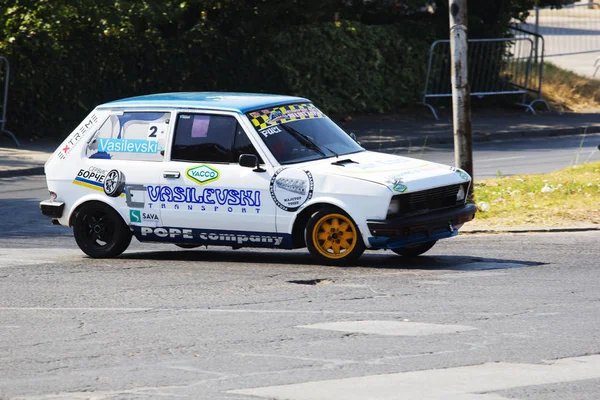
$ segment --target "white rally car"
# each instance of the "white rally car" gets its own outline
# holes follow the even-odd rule
[[[306,247],[319,263],[344,264],[356,259],[367,249],[390,249],[401,255],[415,256],[429,250],[437,240],[457,235],[459,226],[475,217],[476,207],[464,201],[472,178],[460,169],[410,158],[367,151],[305,98],[277,95],[222,93],[169,93],[124,99],[97,106],[62,143],[44,166],[51,198],[40,203],[42,213],[52,218],[54,223],[73,228],[74,237],[81,250],[91,257],[115,257],[127,249],[133,235],[140,241],[169,242],[187,248],[205,245],[291,249]]]

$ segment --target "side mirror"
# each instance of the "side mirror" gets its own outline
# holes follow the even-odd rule
[[[352,132],[348,133],[348,134],[354,141],[360,145],[360,142],[358,140],[356,135]]]
[[[259,166],[259,161],[257,156],[253,154],[241,154],[239,157],[239,165],[244,167],[253,168],[255,172],[265,172],[265,170]]]
[[[239,164],[244,167],[255,168],[258,164],[258,159],[256,155],[250,154],[241,154],[239,157]]]

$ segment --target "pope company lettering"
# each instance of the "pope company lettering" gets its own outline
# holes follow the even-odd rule
[[[246,206],[257,207],[261,205],[260,195],[260,191],[250,190],[240,190],[228,189],[185,187],[175,186],[173,187],[160,185],[156,186],[149,185],[147,188],[148,195],[151,202],[172,203],[212,204],[239,206]]]

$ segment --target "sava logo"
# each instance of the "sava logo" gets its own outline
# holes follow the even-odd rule
[[[157,214],[151,213],[142,212],[139,210],[130,210],[130,217],[131,223],[154,222],[160,222],[160,220]]]
[[[199,165],[201,166],[192,167],[186,170],[186,174],[188,178],[200,184],[204,184],[215,181],[219,178],[219,171],[210,167],[206,165]]]

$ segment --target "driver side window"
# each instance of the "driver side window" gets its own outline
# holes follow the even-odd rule
[[[236,119],[230,116],[183,113],[178,115],[177,122],[171,156],[172,160],[181,161],[227,163],[231,162],[231,152],[237,125]]]
[[[178,115],[171,157],[173,161],[224,163],[237,163],[241,154],[256,154],[262,164],[260,157],[244,131],[235,118],[231,116],[202,114],[182,113]]]

